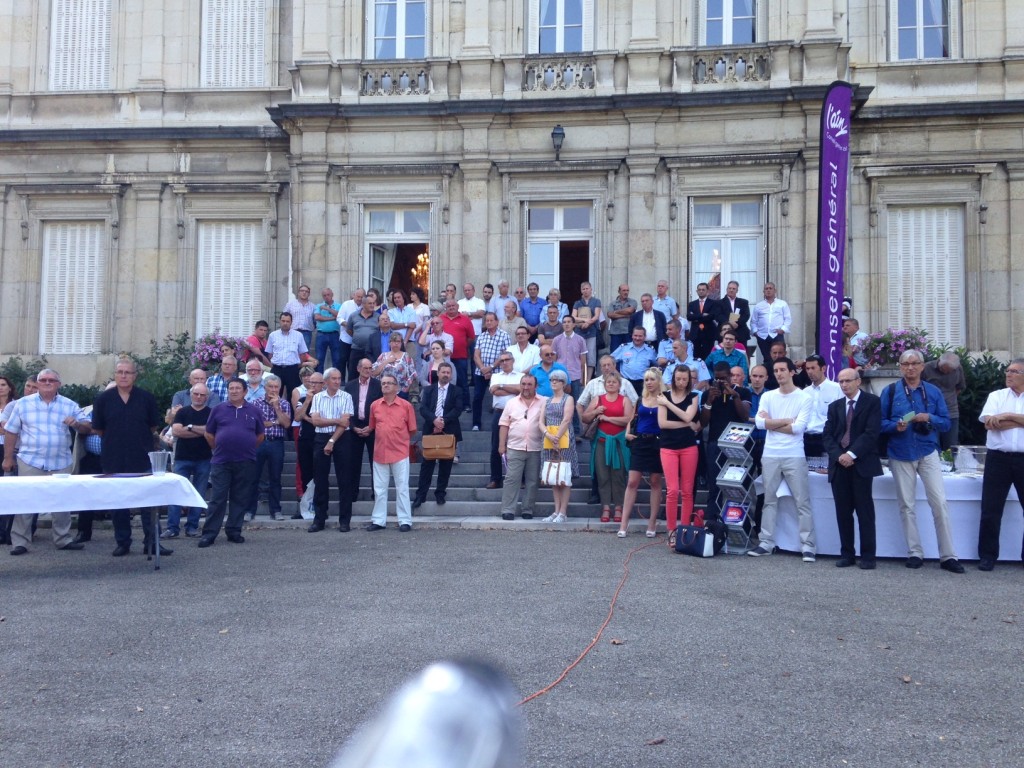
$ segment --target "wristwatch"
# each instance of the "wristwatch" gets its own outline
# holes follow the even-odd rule
[[[192,424],[188,424],[186,428],[188,432],[193,432],[193,426]]]
[[[330,443],[335,443],[335,439],[333,438],[329,438],[327,442]]]

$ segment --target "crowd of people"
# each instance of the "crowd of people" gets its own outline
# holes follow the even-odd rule
[[[570,308],[555,288],[542,300],[536,282],[510,292],[508,281],[485,285],[479,298],[473,283],[447,285],[438,301],[429,303],[423,290],[354,290],[342,304],[327,287],[316,304],[305,284],[279,313],[276,330],[261,319],[242,345],[225,347],[216,373],[195,369],[165,415],[158,414],[153,396],[134,386],[135,363],[119,360],[112,383],[87,410],[58,395],[59,374],[47,368],[19,400],[10,382],[0,377],[3,471],[29,475],[66,471],[73,465],[104,471],[146,471],[153,431],[163,428],[174,453],[174,470],[211,497],[204,525],[200,510],[170,507],[162,535],[141,515],[145,552],[183,533],[209,548],[224,528],[228,542],[243,543],[243,522],[254,517],[262,489],[272,519],[282,514],[281,477],[287,439],[296,441],[296,493],[303,495],[313,483],[311,534],[326,530],[331,513],[330,474],[336,475],[338,531],[349,532],[364,459],[371,464],[374,505],[370,532],[386,528],[388,487],[396,484],[399,531],[411,531],[414,513],[432,493],[435,504],[444,505],[466,413],[472,430],[481,431],[488,402],[491,443],[488,489],[501,489],[501,518],[534,517],[540,485],[552,487],[551,524],[567,520],[570,488],[580,473],[577,443],[590,439],[591,505],[625,537],[644,481],[650,485],[646,535],[654,538],[663,505],[670,546],[679,527],[721,517],[718,440],[729,423],[752,424],[753,458],[764,487],[748,514],[759,544],[747,553],[758,558],[774,553],[779,490],[784,481],[796,503],[803,560],[815,562],[816,546],[807,472],[826,467],[834,492],[841,550],[838,566],[876,567],[872,481],[889,459],[908,548],[907,567],[918,568],[924,562],[913,495],[918,476],[925,485],[937,535],[942,569],[963,573],[950,533],[937,452],[955,441],[957,396],[965,383],[955,354],[926,363],[920,352],[908,350],[900,361],[903,379],[877,396],[860,389],[864,334],[852,316],[844,324],[849,364],[833,382],[826,377],[826,361],[816,353],[796,362],[786,353],[792,313],[770,281],[753,307],[732,281],[721,298],[712,297],[707,283],[696,286],[696,299],[680,305],[663,280],[636,302],[625,283],[606,306],[586,281]],[[1017,360],[1007,367],[1008,388],[992,394],[982,414],[991,445],[982,489],[981,569],[990,570],[998,556],[999,521],[1010,484],[1024,497],[1024,363]],[[455,450],[424,459],[415,489],[409,487],[409,466],[417,435],[454,437]],[[60,549],[79,549],[92,537],[88,514],[80,516],[78,537],[71,538],[69,514],[54,514],[53,540]],[[0,533],[15,555],[28,551],[32,517],[16,515]],[[129,553],[132,541],[127,510],[114,512],[115,557]],[[706,510],[695,510],[695,489],[702,484],[709,491]],[[859,528],[861,553],[854,553],[854,524]]]

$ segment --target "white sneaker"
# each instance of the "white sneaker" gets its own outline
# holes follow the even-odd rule
[[[816,558],[814,553],[810,551],[804,551],[802,554],[802,561],[808,563],[812,563],[816,562]]]
[[[472,429],[473,432],[477,432],[480,431],[480,427],[478,426],[473,426]]]
[[[556,513],[552,513],[552,514],[544,518],[542,522],[551,523],[556,522],[558,516]]]
[[[565,523],[567,518],[565,514],[559,514],[554,517],[553,523]]]

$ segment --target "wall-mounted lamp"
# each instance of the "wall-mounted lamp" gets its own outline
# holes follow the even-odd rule
[[[552,143],[556,154],[556,161],[559,161],[559,155],[565,139],[565,132],[561,125],[556,125],[551,134]]]
[[[613,201],[609,201],[606,206],[606,216],[608,221],[613,221],[615,214],[615,205]]]
[[[669,214],[670,220],[675,221],[678,215],[678,205],[676,200],[671,200],[669,208]]]
[[[783,195],[781,198],[780,212],[783,217],[788,217],[789,211],[789,199],[788,195]]]
[[[349,214],[347,205],[342,205],[340,210],[341,214],[341,222],[343,226],[347,226],[349,219]]]
[[[987,218],[988,204],[981,204],[979,207],[979,221],[982,225],[987,223]]]
[[[442,220],[444,224],[448,224],[450,220],[450,209],[448,204],[442,205]]]
[[[508,204],[502,204],[502,219],[503,223],[508,223],[510,219],[510,209]]]

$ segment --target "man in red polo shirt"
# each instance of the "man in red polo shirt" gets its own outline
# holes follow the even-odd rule
[[[375,435],[372,466],[375,500],[372,515],[372,521],[366,528],[370,531],[383,530],[386,526],[388,489],[390,479],[394,478],[396,490],[396,512],[401,533],[411,531],[412,516],[409,492],[409,453],[410,439],[418,431],[415,410],[409,402],[398,397],[398,380],[392,373],[383,373],[379,379],[383,396],[371,403],[368,427]]]
[[[459,313],[458,303],[453,299],[448,299],[445,304],[446,313],[443,317],[444,331],[453,337],[453,347],[450,361],[455,369],[457,385],[461,387],[463,392],[464,411],[470,411],[471,398],[470,394],[469,357],[470,342],[475,338],[475,331],[471,320],[466,316]]]

